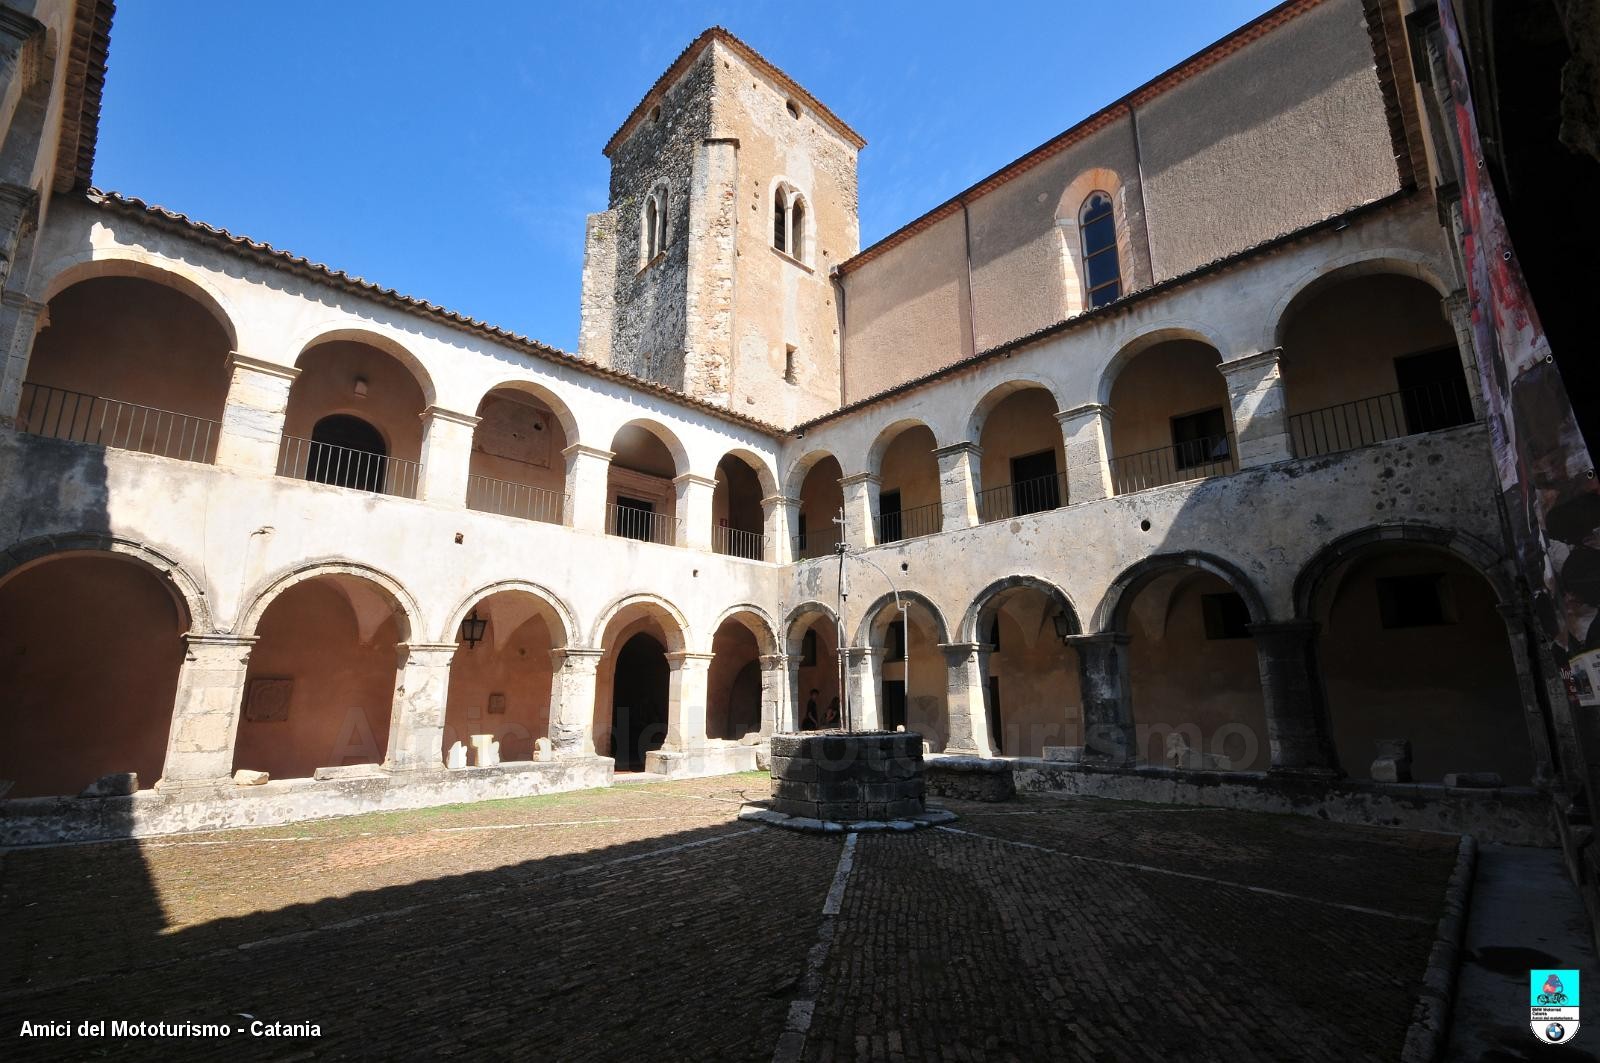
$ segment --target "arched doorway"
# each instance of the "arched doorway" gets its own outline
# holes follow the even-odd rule
[[[759,732],[761,727],[762,674],[759,657],[761,652],[756,636],[746,624],[730,617],[718,628],[713,638],[713,658],[708,670],[707,737],[739,741],[749,734]]]
[[[986,706],[993,750],[999,755],[1040,757],[1047,746],[1083,746],[1083,709],[1076,652],[1066,647],[1057,632],[1057,616],[1065,616],[1070,630],[1079,628],[1070,604],[1053,587],[1029,581],[988,591],[976,602],[975,639],[987,647]]]
[[[1128,673],[1137,762],[1183,768],[1225,770],[1266,770],[1270,755],[1256,644],[1247,626],[1254,621],[1249,603],[1227,580],[1209,570],[1178,564],[1153,567],[1128,590],[1117,611],[1121,629],[1128,637]]]
[[[209,308],[179,289],[138,276],[94,277],[69,286],[50,300],[46,326],[34,341],[18,412],[19,428],[30,433],[201,462],[212,462],[230,381],[228,358],[233,346],[228,326]]]
[[[617,652],[612,690],[609,746],[619,771],[640,771],[644,769],[647,753],[660,748],[667,733],[670,690],[670,669],[664,644],[655,636],[645,631],[629,636]]]
[[[713,550],[718,553],[758,561],[767,557],[767,543],[763,529],[762,499],[765,494],[758,471],[744,458],[735,454],[727,454],[719,462],[716,471],[713,499]]]
[[[551,406],[554,398],[525,384],[497,388],[486,394],[477,407],[479,422],[474,430],[468,481],[467,504],[469,508],[525,519],[558,524],[562,522],[565,475],[563,453],[571,441],[564,425],[571,417],[564,407],[559,415]]]
[[[679,449],[675,438],[664,428],[651,422],[634,422],[620,428],[611,442],[613,455],[608,472],[606,531],[610,534],[646,542],[674,545],[684,541],[677,514],[677,489],[674,480],[683,471],[674,450]]]
[[[251,651],[235,752],[235,768],[268,771],[274,779],[312,777],[318,768],[381,763],[385,758],[399,663],[397,646],[408,638],[409,624],[403,611],[384,589],[361,576],[331,572],[294,583],[271,600],[256,627],[257,642]]]
[[[869,608],[864,625],[867,645],[877,652],[880,669],[877,712],[881,727],[890,730],[902,725],[909,731],[917,732],[936,750],[944,750],[950,739],[948,708],[949,671],[940,645],[946,641],[940,620],[927,603],[918,597],[901,597],[907,607],[904,615],[895,607],[892,597]]]
[[[553,666],[550,651],[567,642],[561,617],[549,603],[527,590],[503,590],[478,600],[467,614],[483,626],[469,633],[480,635],[475,643],[462,636],[451,664],[442,752],[446,760],[454,742],[471,750],[473,735],[490,734],[499,742],[501,761],[528,761],[534,759],[536,739],[548,736]]]
[[[1178,338],[1159,341],[1135,353],[1116,375],[1108,397],[1112,410],[1110,471],[1115,494],[1120,494],[1233,472],[1235,463],[1230,404],[1217,349],[1195,339]]]
[[[375,427],[360,418],[345,414],[334,414],[321,419],[313,426],[305,476],[311,481],[375,492],[382,490],[387,478],[387,444]]]
[[[838,639],[837,620],[831,613],[812,607],[791,618],[787,642],[790,676],[790,711],[786,726],[799,730],[818,729],[827,717],[831,706],[837,706],[840,701]]]
[[[144,563],[125,557],[84,551],[53,555],[13,572],[0,585],[0,739],[0,779],[10,783],[6,798],[76,794],[103,774],[136,771],[141,789],[151,787],[162,773],[189,618],[165,580]]]
[[[1354,778],[1369,777],[1380,738],[1411,741],[1413,779],[1437,784],[1450,772],[1495,772],[1509,785],[1529,785],[1533,775],[1533,756],[1505,622],[1497,612],[1495,591],[1479,572],[1452,552],[1408,543],[1379,542],[1353,553],[1323,575],[1310,600],[1311,616],[1319,622],[1317,657],[1328,700],[1329,719],[1341,766]]]

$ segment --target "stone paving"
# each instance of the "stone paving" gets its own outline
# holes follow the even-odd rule
[[[0,861],[0,1025],[4,1059],[778,1059],[1392,1060],[1398,1057],[1456,848],[1452,837],[1345,827],[1286,817],[1032,795],[997,806],[944,801],[961,819],[911,835],[808,836],[735,821],[741,802],[767,793],[767,777],[751,774],[179,838],[6,851]],[[233,1033],[176,1038],[20,1037],[21,1024],[120,1020],[225,1024]],[[251,1037],[251,1021],[318,1024],[318,1037]]]

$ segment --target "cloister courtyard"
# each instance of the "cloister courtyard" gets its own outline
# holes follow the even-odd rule
[[[0,1019],[5,1024],[125,1020],[232,1024],[231,1037],[11,1039],[9,1058],[226,1059],[1059,1059],[1396,1060],[1407,1037],[1458,847],[1456,836],[1335,825],[1311,819],[1028,793],[1005,803],[938,802],[958,814],[956,823],[917,832],[817,837],[739,821],[741,804],[768,795],[768,776],[751,773],[225,832],[7,850],[0,854]],[[251,1022],[317,1025],[317,1037],[250,1037]]]

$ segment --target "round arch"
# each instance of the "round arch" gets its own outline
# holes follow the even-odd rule
[[[142,542],[102,533],[78,533],[65,535],[43,536],[21,541],[0,552],[0,584],[22,570],[59,555],[81,552],[113,555],[143,562],[162,577],[187,623],[191,634],[208,634],[214,632],[207,594],[201,583],[174,559]]]
[[[893,606],[897,596],[892,592],[886,592],[870,603],[861,614],[862,618],[850,643],[851,647],[861,648],[870,646],[871,628],[884,608]],[[931,615],[936,631],[937,641],[945,645],[951,641],[949,636],[950,628],[943,612],[932,600],[919,592],[902,590],[899,595],[900,600],[920,605]]]
[[[678,436],[663,424],[651,418],[634,418],[617,426],[610,438],[608,449],[614,451],[616,438],[624,429],[632,427],[641,429],[653,436],[665,447],[673,461],[676,475],[682,475],[692,470],[688,453]]]
[[[935,446],[938,446],[937,435],[930,424],[925,419],[913,417],[899,419],[886,426],[879,432],[870,446],[866,458],[866,472],[879,476],[884,455],[896,438],[906,431],[919,427],[926,428],[935,440]]]
[[[1270,615],[1263,597],[1248,576],[1231,562],[1199,550],[1153,555],[1128,567],[1113,580],[1095,611],[1092,623],[1095,632],[1125,631],[1128,606],[1141,588],[1151,580],[1165,572],[1186,567],[1210,573],[1225,581],[1245,601],[1252,623],[1265,622]]]
[[[295,364],[297,368],[307,353],[324,344],[335,342],[350,342],[369,346],[395,359],[413,376],[423,395],[425,409],[437,405],[437,393],[432,377],[421,360],[410,349],[384,333],[367,328],[355,327],[340,322],[322,325],[303,331],[290,348],[296,351]]]
[[[1413,278],[1428,284],[1443,298],[1451,294],[1452,287],[1444,281],[1438,262],[1427,255],[1404,247],[1355,251],[1323,261],[1301,273],[1285,287],[1265,317],[1259,341],[1261,350],[1269,350],[1282,345],[1286,327],[1297,307],[1320,292],[1342,281],[1362,276],[1386,274]]]
[[[784,653],[794,658],[800,654],[804,630],[797,633],[796,628],[808,628],[819,619],[826,619],[836,630],[838,625],[837,616],[833,609],[814,599],[801,603],[790,610],[783,622],[782,633]]]
[[[548,407],[561,427],[569,447],[586,441],[581,434],[578,422],[570,407],[547,386],[524,375],[511,375],[490,384],[479,397],[473,408],[478,409],[489,395],[498,390],[515,390],[534,397]]]
[[[1070,618],[1074,632],[1082,632],[1082,626],[1078,611],[1065,591],[1050,581],[1030,575],[1015,574],[1004,577],[991,583],[976,595],[964,613],[960,623],[957,642],[979,642],[980,622],[984,613],[997,596],[1012,589],[1027,588],[1039,591],[1062,608]]]
[[[373,585],[386,595],[404,619],[402,638],[407,639],[426,629],[420,621],[421,611],[415,600],[399,581],[377,569],[361,563],[335,558],[327,558],[308,562],[281,572],[264,583],[246,598],[250,603],[241,616],[237,629],[240,634],[253,635],[257,633],[262,616],[276,599],[293,586],[321,576],[339,575],[355,577]]]
[[[963,438],[975,444],[980,441],[984,427],[990,415],[1000,403],[1018,393],[1027,390],[1042,390],[1049,393],[1058,411],[1063,409],[1057,383],[1039,374],[1026,373],[1013,375],[1003,382],[993,386],[977,402],[967,420]]]
[[[1316,598],[1329,577],[1352,558],[1376,545],[1393,544],[1421,547],[1453,555],[1481,574],[1491,586],[1498,602],[1504,604],[1517,601],[1513,578],[1505,567],[1507,559],[1487,544],[1466,533],[1415,522],[1387,522],[1348,533],[1325,545],[1302,566],[1293,586],[1294,617],[1298,619],[1311,619]]]
[[[652,616],[659,622],[668,641],[668,652],[684,652],[691,643],[691,629],[681,610],[660,596],[646,593],[636,593],[617,599],[601,611],[592,630],[591,646],[606,649],[604,641],[608,630],[614,622],[626,615]]]
[[[723,459],[730,457],[736,458],[746,464],[756,476],[759,482],[763,498],[771,497],[778,492],[778,480],[770,462],[755,452],[745,448],[731,448],[722,455]]]
[[[549,610],[560,626],[560,630],[551,632],[553,638],[559,639],[558,646],[567,646],[580,630],[570,607],[555,593],[542,585],[521,579],[506,579],[484,585],[462,598],[448,615],[447,623],[440,631],[438,640],[440,644],[454,642],[462,622],[478,604],[490,596],[505,592],[520,592],[537,599]]]
[[[815,449],[806,453],[800,458],[791,463],[783,481],[785,497],[799,498],[806,478],[812,469],[822,461],[831,458],[837,463],[839,458],[831,451],[824,449]]]
[[[741,603],[724,610],[711,625],[713,635],[727,622],[734,621],[747,628],[756,640],[760,653],[764,655],[779,653],[779,642],[776,628],[769,614],[763,608],[751,603]]]
[[[1113,388],[1118,377],[1138,355],[1159,344],[1175,340],[1188,340],[1204,344],[1218,352],[1219,358],[1224,358],[1227,347],[1208,325],[1188,319],[1169,319],[1148,326],[1121,340],[1101,373],[1097,388],[1097,402],[1109,406]]]
[[[232,350],[239,349],[237,314],[227,299],[208,279],[174,261],[129,248],[98,248],[54,260],[42,270],[35,271],[30,279],[28,297],[44,305],[65,290],[85,280],[109,277],[126,277],[149,281],[172,289],[194,300],[212,316],[226,333]]]

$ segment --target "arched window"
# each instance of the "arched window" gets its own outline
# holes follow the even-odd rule
[[[780,181],[774,189],[773,212],[773,247],[803,264],[807,259],[806,227],[808,220],[807,205],[803,195],[785,181]]]
[[[1121,293],[1120,273],[1115,222],[1111,197],[1102,191],[1095,191],[1086,198],[1079,213],[1086,301],[1092,310],[1119,298]]]
[[[641,219],[641,248],[643,264],[647,265],[667,248],[668,191],[665,184],[658,184],[650,193],[645,202]]]
[[[788,197],[784,188],[780,186],[776,191],[774,201],[774,247],[779,251],[788,252],[787,232]]]
[[[381,493],[385,488],[388,461],[385,441],[376,428],[364,420],[351,415],[335,414],[320,419],[313,427],[305,477],[310,481]]]
[[[797,194],[793,199],[791,210],[790,235],[791,253],[794,258],[803,261],[803,254],[805,246],[804,232],[805,218],[805,203]]]

